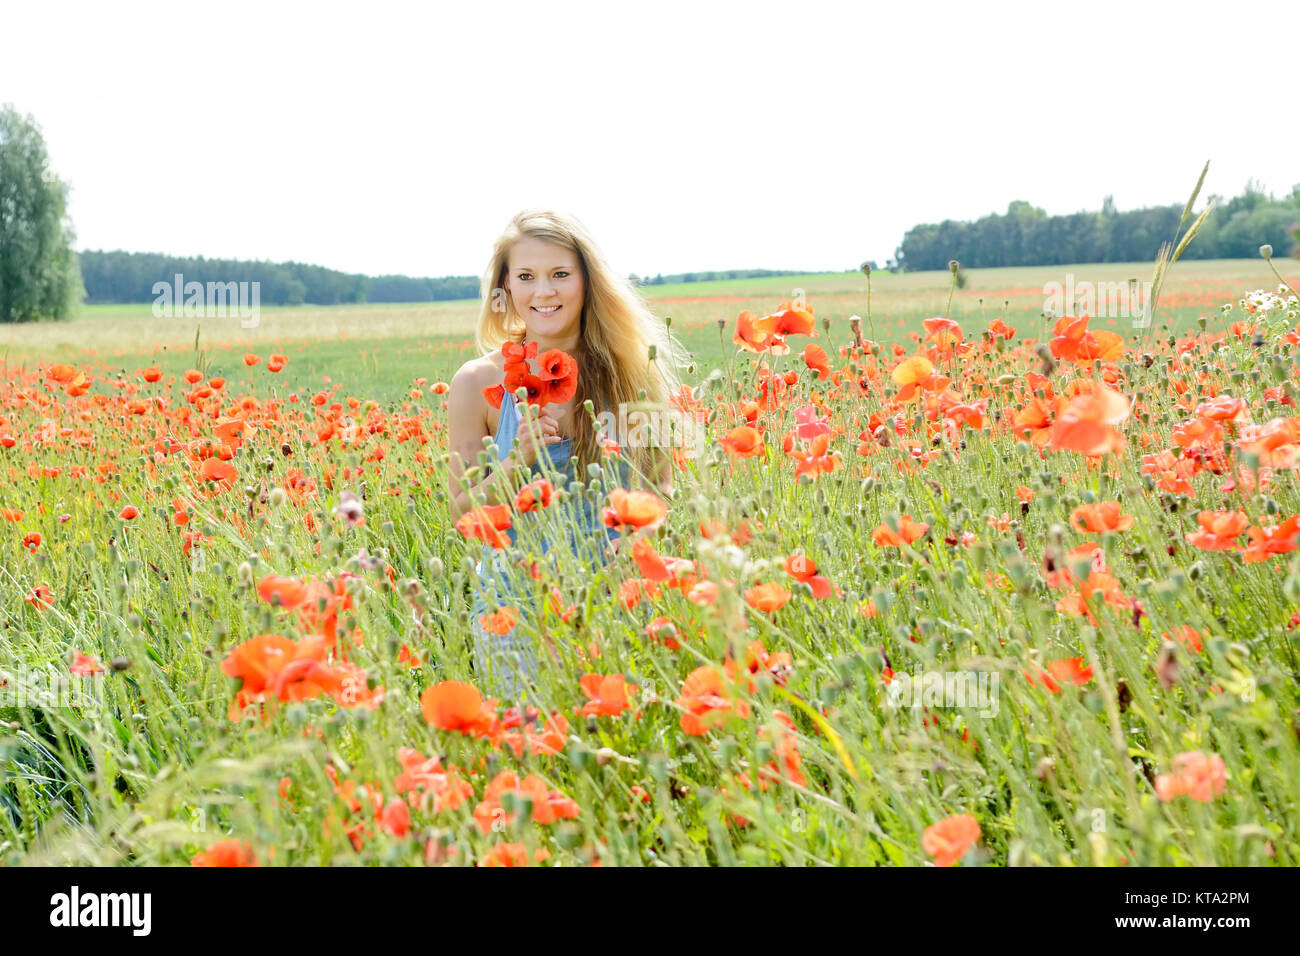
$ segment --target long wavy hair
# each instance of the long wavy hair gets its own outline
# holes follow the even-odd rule
[[[496,243],[481,285],[482,302],[476,330],[476,344],[484,356],[498,350],[506,341],[524,343],[527,328],[506,291],[509,252],[519,239],[528,236],[564,247],[576,255],[584,282],[584,302],[580,322],[580,340],[574,357],[578,364],[578,386],[574,402],[572,453],[579,460],[579,477],[585,481],[587,466],[603,460],[594,420],[584,410],[584,401],[591,400],[595,414],[615,413],[622,404],[668,409],[671,396],[681,387],[679,373],[689,360],[689,354],[661,319],[657,318],[631,280],[613,271],[584,225],[574,217],[549,210],[527,210],[515,215]],[[624,454],[639,472],[653,480],[666,452],[645,442],[624,450]],[[625,436],[608,436],[622,442]]]

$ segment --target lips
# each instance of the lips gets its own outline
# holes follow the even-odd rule
[[[534,306],[532,309],[546,315],[552,314],[560,308],[560,305],[543,308]]]

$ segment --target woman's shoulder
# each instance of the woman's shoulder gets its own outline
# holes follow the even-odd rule
[[[500,384],[504,379],[504,365],[499,361],[501,357],[499,351],[465,361],[451,378],[450,387],[453,392],[458,392],[462,389],[470,393],[476,393],[495,384]]]
[[[499,410],[491,405],[483,391],[504,382],[504,366],[500,352],[495,352],[466,361],[457,371],[450,381],[449,409],[467,420],[481,420],[487,434],[495,434],[499,421]]]

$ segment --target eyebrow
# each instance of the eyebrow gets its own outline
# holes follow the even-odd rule
[[[560,266],[552,267],[551,271],[557,271],[561,270],[574,271],[576,267],[569,265],[564,265]],[[510,270],[514,272],[523,271],[539,271],[532,267],[522,265]]]

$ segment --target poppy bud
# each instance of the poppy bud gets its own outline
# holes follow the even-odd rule
[[[236,572],[238,583],[242,586],[246,586],[252,583],[253,571],[251,564],[246,561],[238,565]]]
[[[268,502],[272,507],[277,508],[283,506],[287,499],[287,495],[282,488],[277,487],[272,490],[268,497]]]
[[[1177,683],[1179,671],[1178,661],[1174,650],[1175,646],[1167,640],[1162,646],[1155,664],[1155,671],[1164,689],[1169,690]]]
[[[1271,244],[1262,244],[1259,250],[1261,256],[1267,261],[1271,261],[1273,250]]]
[[[586,769],[589,765],[592,759],[592,755],[590,751],[585,748],[575,747],[569,748],[569,757],[571,765],[580,772]]]
[[[652,361],[656,359],[657,353],[657,345],[652,343],[648,347],[648,358]]]
[[[445,574],[445,568],[443,563],[440,558],[433,556],[426,561],[426,567],[431,577],[436,578],[442,578]]]
[[[127,670],[131,666],[131,662],[126,657],[118,657],[112,659],[109,663],[110,668],[114,671],[119,672]]]

